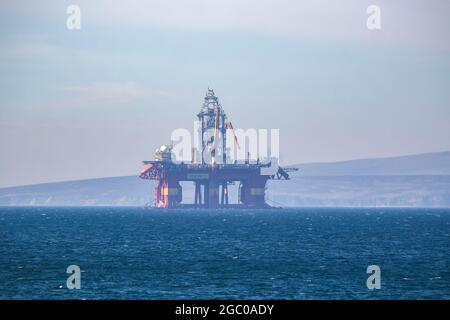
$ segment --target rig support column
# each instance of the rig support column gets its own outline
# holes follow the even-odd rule
[[[176,207],[181,203],[182,199],[182,188],[178,181],[169,179],[167,180],[160,180],[158,186],[157,184],[157,189],[156,193],[157,197],[156,202],[156,206],[161,208],[165,208]]]

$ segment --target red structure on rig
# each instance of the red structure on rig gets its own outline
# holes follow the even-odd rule
[[[153,161],[143,161],[145,166],[139,177],[143,179],[156,180],[155,201],[155,207],[162,208],[190,207],[219,208],[235,207],[240,208],[265,208],[270,207],[265,200],[266,183],[270,179],[289,179],[288,171],[297,170],[293,168],[284,169],[279,166],[273,174],[263,174],[262,169],[271,167],[271,162],[263,164],[258,161],[250,164],[249,157],[242,164],[235,161],[231,164],[227,163],[227,146],[226,137],[227,130],[232,130],[236,145],[240,147],[231,122],[227,122],[227,118],[213,90],[208,89],[201,111],[197,116],[201,125],[201,144],[200,159],[196,164],[195,151],[193,147],[191,163],[177,163],[172,160],[172,146],[164,145],[157,150]],[[194,203],[186,204],[182,202],[183,198],[182,181],[193,181],[195,188]],[[238,203],[233,204],[229,203],[229,184],[239,181],[238,196]]]

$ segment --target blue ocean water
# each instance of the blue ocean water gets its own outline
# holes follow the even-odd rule
[[[2,207],[0,211],[0,299],[284,299],[450,299],[449,245],[450,241],[450,209],[376,209],[312,208],[257,210],[163,210],[115,207]],[[69,290],[66,286],[66,267],[74,264],[81,267],[81,289]],[[381,289],[372,291],[366,287],[366,267],[377,264],[381,270]]]

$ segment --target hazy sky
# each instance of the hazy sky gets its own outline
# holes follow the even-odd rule
[[[190,129],[208,86],[214,88],[234,126],[242,128],[280,128],[281,161],[285,164],[387,156],[450,150],[450,1],[364,1],[211,0],[159,1],[2,1],[0,8],[0,187],[51,181],[137,174],[143,159],[153,159],[154,148],[169,141],[172,129],[184,127]],[[375,4],[381,8],[381,30],[371,31],[366,28],[367,6]],[[66,9],[69,4],[78,4],[81,9],[81,30],[68,30]]]

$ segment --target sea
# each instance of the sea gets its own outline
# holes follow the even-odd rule
[[[378,208],[303,208],[256,210],[233,210],[181,209],[165,210],[134,207],[0,207],[0,299],[343,299],[450,299],[450,209]]]

